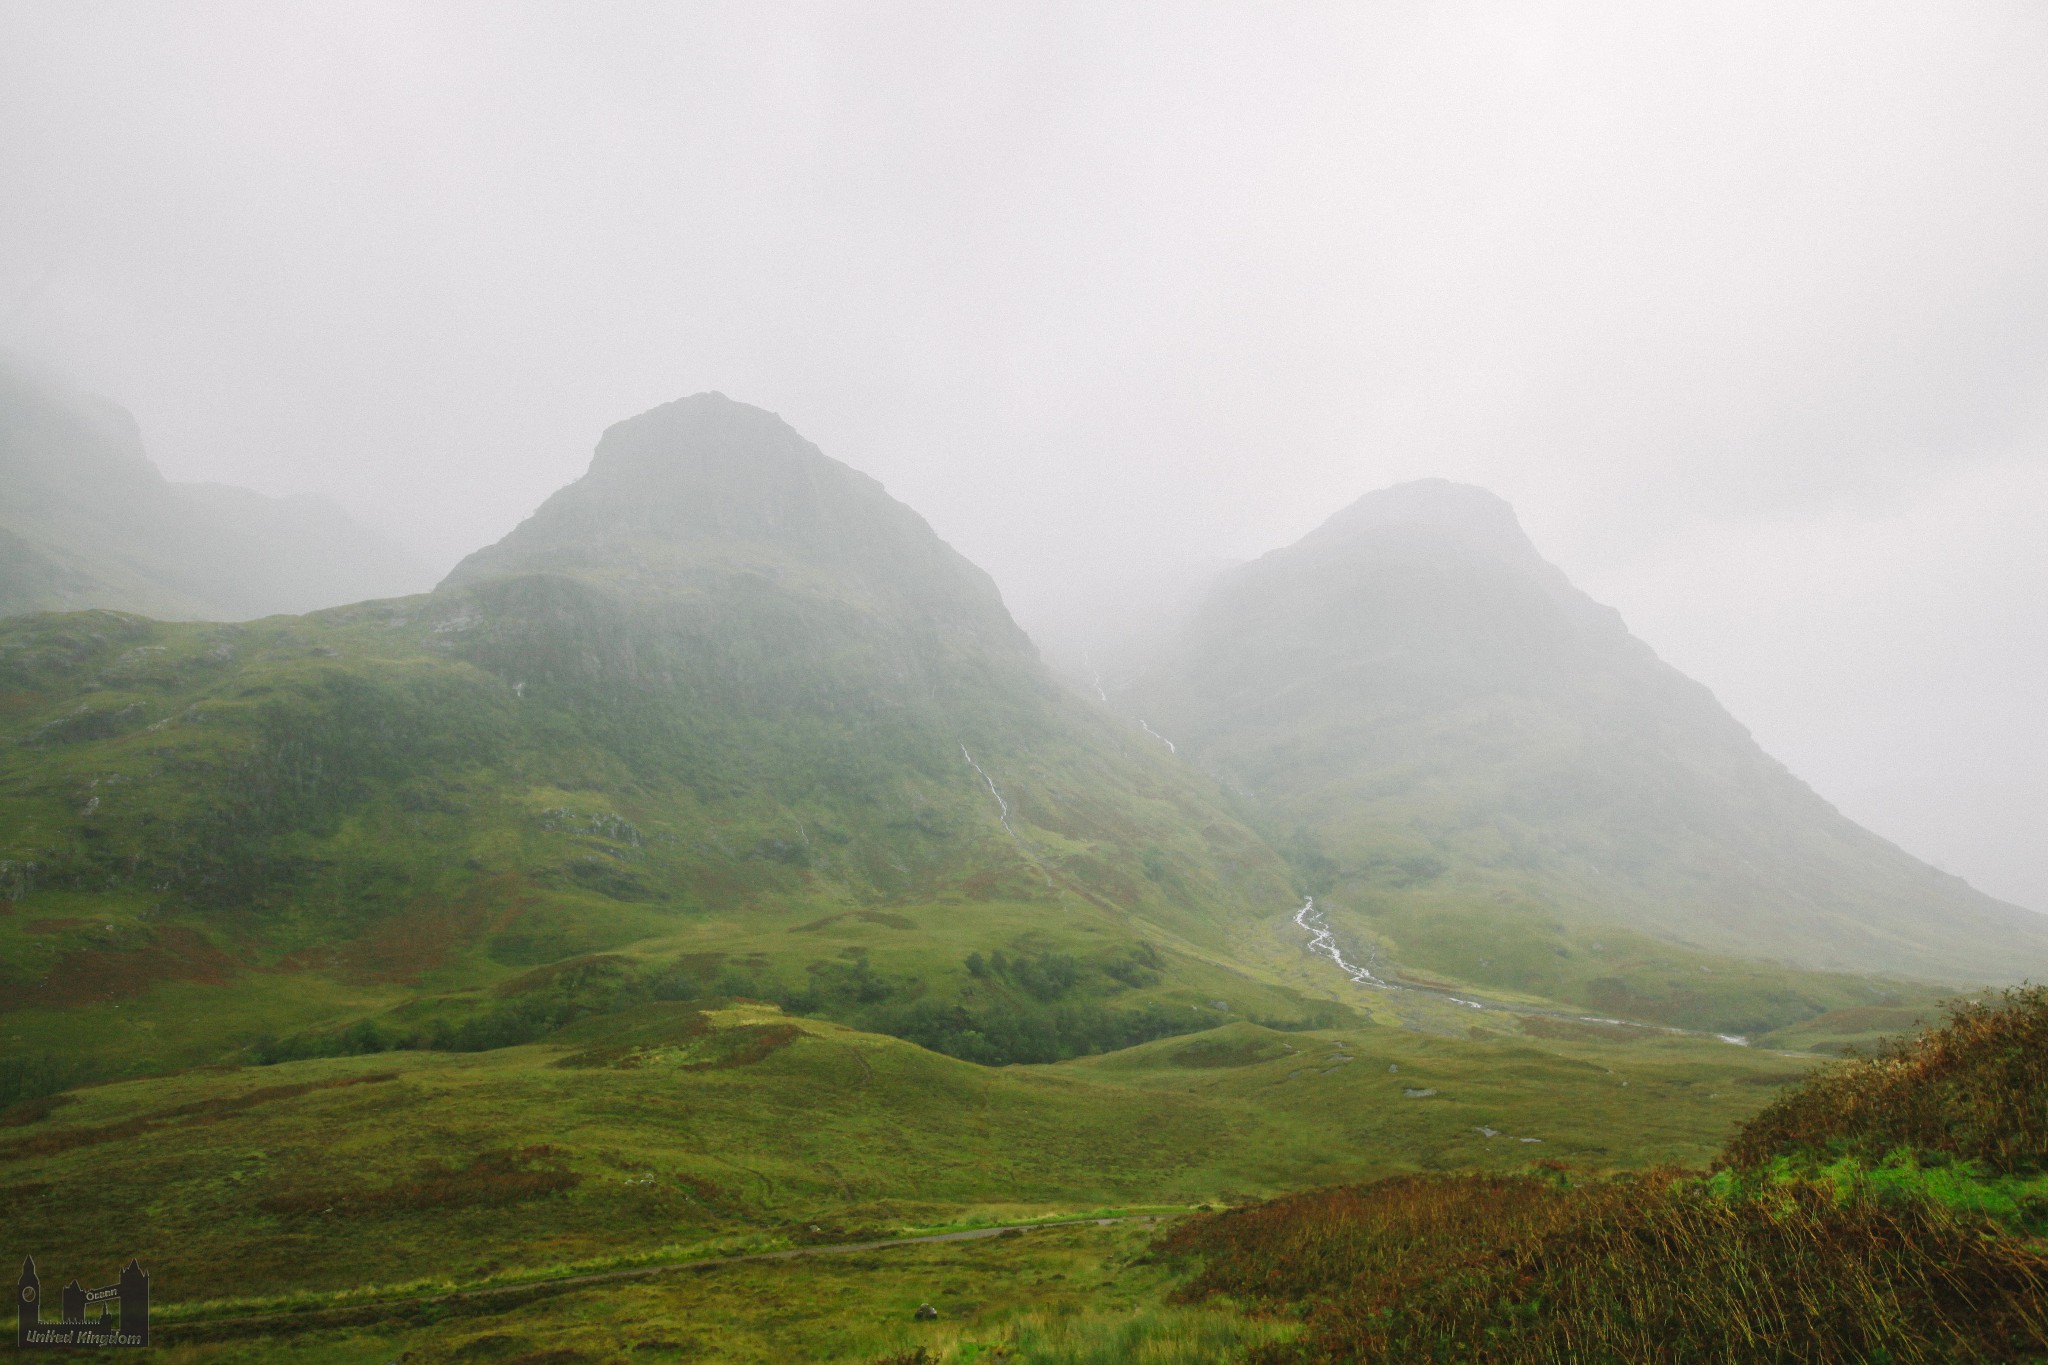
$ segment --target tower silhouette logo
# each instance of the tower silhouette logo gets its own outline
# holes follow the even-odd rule
[[[149,1345],[149,1276],[133,1258],[112,1286],[87,1290],[74,1278],[60,1292],[60,1317],[54,1321],[44,1318],[44,1293],[32,1256],[24,1260],[17,1292],[17,1347],[23,1349],[43,1347],[140,1347]]]

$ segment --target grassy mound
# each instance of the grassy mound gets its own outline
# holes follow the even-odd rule
[[[1251,1352],[1259,1362],[1474,1361],[1478,1362],[1659,1361],[1935,1362],[2048,1360],[2048,1244],[2041,1241],[2038,1181],[2048,1149],[2048,992],[2033,989],[1954,1009],[1947,1023],[1870,1059],[1841,1063],[1781,1097],[1736,1133],[1711,1177],[1671,1170],[1576,1182],[1559,1162],[1522,1175],[1418,1175],[1298,1195],[1183,1223],[1160,1240],[1161,1255],[1200,1263],[1180,1297],[1192,1303],[1223,1295],[1305,1319],[1301,1335]]]
[[[1900,1149],[1979,1164],[1999,1174],[2026,1174],[2048,1169],[2048,987],[2006,992],[1997,1002],[1956,1005],[1945,1025],[1900,1041],[1871,1058],[1853,1060],[1825,1072],[1766,1106],[1729,1144],[1725,1160],[1734,1169],[1755,1169],[1787,1156],[1851,1156],[1875,1163]]]
[[[1438,1361],[1512,1362],[1661,1361],[2009,1361],[2048,1350],[2048,1256],[2040,1246],[1928,1201],[1891,1202],[1870,1196],[1841,1201],[1820,1185],[1790,1185],[1739,1198],[1669,1175],[1627,1178],[1567,1189],[1533,1177],[1413,1177],[1302,1196],[1184,1225],[1165,1239],[1166,1251],[1201,1254],[1208,1264],[1184,1293],[1193,1300],[1222,1292],[1273,1306],[1309,1305],[1307,1330],[1298,1341],[1266,1347],[1252,1358],[1265,1362]]]

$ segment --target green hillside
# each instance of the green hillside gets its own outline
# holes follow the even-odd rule
[[[900,1034],[978,1061],[1049,1061],[1246,1016],[1303,1024],[1334,1015],[1232,961],[1233,935],[1293,904],[1283,864],[1223,809],[1209,784],[1053,684],[988,580],[870,480],[825,457],[770,414],[706,394],[612,428],[584,478],[431,594],[238,625],[167,624],[105,611],[0,622],[0,942],[12,1093],[135,1069],[409,1047],[475,1048],[535,1040],[566,1021],[654,1000],[743,995]]]
[[[332,1321],[318,1314],[451,1288],[533,1283],[544,1292],[416,1334],[446,1350],[489,1334],[566,1332],[596,1360],[613,1303],[562,1319],[546,1291],[561,1276],[946,1228],[1111,1212],[1173,1213],[1328,1182],[1434,1169],[1519,1170],[1535,1152],[1601,1169],[1705,1160],[1731,1129],[1805,1068],[1767,1053],[1678,1038],[1624,1051],[1505,1038],[1471,1041],[1368,1026],[1283,1033],[1244,1023],[1088,1060],[1038,1067],[977,1067],[896,1040],[754,1006],[655,1005],[577,1025],[544,1043],[473,1054],[410,1052],[203,1071],[102,1086],[0,1112],[0,1185],[41,1266],[82,1268],[138,1254],[150,1268],[167,1342],[220,1340],[225,1352],[266,1331],[204,1323],[275,1311],[315,1314],[267,1328],[299,1338]],[[870,1320],[863,1304],[835,1302],[804,1309],[772,1299],[724,1309],[799,1358],[870,1359],[856,1347],[805,1356],[796,1343]],[[883,1320],[900,1333],[918,1297],[937,1297],[959,1270],[940,1265],[929,1283],[892,1288]],[[657,1359],[752,1359],[719,1336]],[[1018,1286],[1008,1308],[1058,1303],[1061,1285]],[[675,1340],[702,1308],[648,1324],[650,1338]],[[855,1278],[872,1294],[891,1268],[871,1262]],[[940,1298],[956,1322],[980,1294]],[[404,1321],[388,1307],[370,1311],[369,1322]]]
[[[1514,1181],[1538,1158],[1591,1174],[1704,1163],[1824,1049],[1908,1026],[1929,1007],[1924,985],[1774,965],[1717,939],[1682,945],[1653,917],[1629,929],[1546,862],[1488,862],[1457,841],[1373,843],[1495,780],[1513,747],[1373,804],[1340,766],[1353,731],[1315,731],[1349,703],[1312,690],[1258,702],[1259,650],[1306,647],[1254,631],[1232,665],[1237,711],[1289,726],[1284,747],[1233,749],[1168,704],[1144,713],[1182,752],[1056,683],[986,577],[872,480],[826,457],[770,413],[704,393],[607,430],[586,474],[430,593],[234,624],[165,622],[104,609],[0,619],[0,1196],[53,1274],[141,1256],[155,1278],[162,1338],[180,1360],[612,1360],[712,1360],[1125,1359],[1216,1360],[1293,1330],[1226,1305],[1164,1303],[1179,1275],[1129,1222],[795,1262],[736,1256],[1095,1215],[1170,1217],[1330,1183],[1463,1170]],[[1313,891],[1352,951],[1390,950],[1413,984],[1491,983],[1490,1005],[1350,983],[1293,918]],[[1646,840],[1650,827],[1565,804],[1572,828]],[[1325,786],[1285,797],[1280,773],[1321,773]],[[1572,1000],[1671,1028],[1583,1018]],[[1750,1048],[1700,1033],[1752,1032]]]
[[[1363,962],[1369,954],[1468,983],[1568,1000],[1605,1014],[1670,1019],[1683,995],[1712,996],[1736,959],[1825,971],[1974,983],[2048,974],[2048,919],[1989,899],[1850,822],[1764,753],[1703,687],[1676,673],[1534,551],[1506,503],[1480,490],[1432,480],[1371,494],[1298,543],[1224,575],[1180,637],[1112,700],[1218,778],[1321,898]],[[1656,963],[1662,1005],[1615,965]]]
[[[273,498],[230,486],[168,482],[148,459],[135,418],[112,402],[87,394],[7,353],[0,353],[0,616],[37,611],[109,608],[177,619],[243,619],[378,597],[423,586],[431,576],[408,555],[333,505],[314,498]]]

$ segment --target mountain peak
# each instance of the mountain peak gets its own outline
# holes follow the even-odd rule
[[[584,476],[556,492],[505,539],[468,557],[448,578],[451,583],[508,573],[598,566],[617,567],[629,559],[754,547],[813,562],[842,561],[881,540],[932,535],[918,516],[889,496],[878,482],[825,455],[774,413],[708,390],[660,406],[606,428]]]
[[[708,391],[670,402],[613,425],[602,434],[585,475],[560,490],[502,540],[465,558],[444,581],[443,589],[534,573],[596,578],[639,594],[694,591],[739,573],[911,605],[919,612],[968,624],[1015,649],[1025,639],[1010,620],[992,580],[948,546],[916,512],[891,496],[878,481],[826,455],[773,412]]]
[[[1396,484],[1367,494],[1334,515],[1300,543],[1328,550],[1369,541],[1449,542],[1465,550],[1476,550],[1514,559],[1541,560],[1522,527],[1510,502],[1483,488],[1439,478],[1428,478]]]

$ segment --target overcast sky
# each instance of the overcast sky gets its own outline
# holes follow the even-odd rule
[[[1375,486],[1431,473],[1483,483],[1513,500],[1540,546],[1849,814],[1996,894],[2048,909],[2048,6],[2037,4],[1230,4],[123,4],[0,0],[0,337],[128,404],[171,476],[328,494],[407,540],[440,568],[498,536],[583,465],[605,424],[707,387],[777,410],[830,453],[878,476],[998,579],[1027,625],[1166,566],[1263,553]]]

